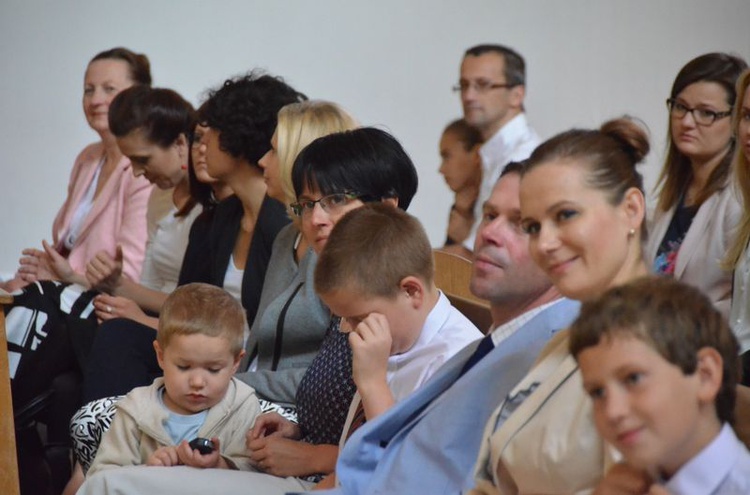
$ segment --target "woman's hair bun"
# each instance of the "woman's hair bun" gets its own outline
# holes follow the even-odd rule
[[[632,159],[633,165],[639,163],[643,160],[650,150],[648,130],[645,124],[641,121],[628,116],[624,116],[606,122],[600,127],[600,132],[616,140],[619,144],[622,150]]]

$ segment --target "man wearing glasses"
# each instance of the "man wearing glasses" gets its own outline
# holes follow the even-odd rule
[[[524,111],[525,85],[525,62],[522,56],[510,48],[501,45],[483,44],[468,48],[461,63],[459,83],[452,89],[460,94],[465,120],[480,131],[485,141],[480,150],[482,162],[482,180],[479,193],[474,209],[475,223],[469,236],[462,245],[468,255],[473,248],[482,213],[482,206],[489,196],[507,162],[525,160],[540,142],[538,135],[528,124]]]

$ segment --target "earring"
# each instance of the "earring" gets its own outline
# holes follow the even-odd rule
[[[188,167],[187,164],[183,164],[182,166],[181,164],[181,169],[183,170],[187,170]]]
[[[632,227],[628,233],[628,236],[631,237],[633,237],[634,236],[636,231],[635,231],[634,227],[633,229]]]

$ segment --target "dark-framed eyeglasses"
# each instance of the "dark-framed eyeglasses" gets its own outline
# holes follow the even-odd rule
[[[719,112],[707,109],[697,108],[691,108],[673,98],[665,100],[670,113],[673,118],[680,119],[684,118],[687,113],[691,113],[696,124],[703,126],[710,126],[717,120],[731,116],[733,110]]]
[[[290,207],[294,215],[298,217],[307,216],[312,213],[316,204],[320,204],[323,210],[329,213],[335,213],[348,204],[353,200],[363,197],[360,193],[348,191],[350,192],[336,193],[324,196],[317,200],[305,199],[298,199],[297,203],[292,203]]]
[[[509,88],[517,86],[517,84],[502,83],[498,83],[487,80],[480,79],[475,81],[467,81],[463,80],[452,87],[452,91],[463,93],[473,87],[476,92],[482,94],[494,89]]]

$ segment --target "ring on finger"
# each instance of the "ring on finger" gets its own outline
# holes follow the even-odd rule
[[[105,310],[106,312],[111,314],[112,312],[112,307],[108,305],[105,308]]]

